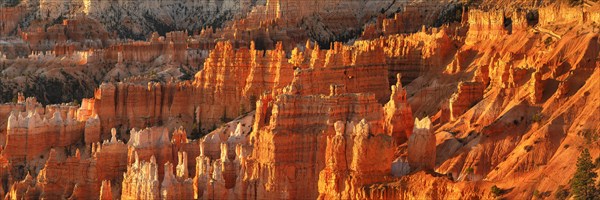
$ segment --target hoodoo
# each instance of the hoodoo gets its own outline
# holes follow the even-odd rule
[[[192,1],[0,0],[0,198],[17,199],[394,199],[594,199],[600,188],[594,177],[600,172],[600,4],[597,0],[462,0],[376,0],[196,0]]]

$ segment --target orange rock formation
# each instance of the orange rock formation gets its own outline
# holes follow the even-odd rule
[[[297,1],[267,0],[264,5],[253,6],[247,14],[239,16],[217,29],[208,27],[190,37],[186,31],[168,33],[164,38],[154,34],[146,41],[112,41],[101,27],[88,28],[98,22],[84,17],[66,20],[63,24],[44,28],[32,25],[21,35],[35,50],[28,59],[42,61],[78,52],[87,59],[118,65],[122,70],[137,63],[153,63],[159,65],[204,65],[189,81],[148,82],[142,77],[132,77],[120,83],[102,83],[91,98],[83,99],[79,107],[66,104],[43,106],[34,99],[19,94],[14,103],[0,105],[0,180],[0,195],[7,199],[251,199],[496,199],[491,189],[493,185],[506,190],[500,198],[527,199],[556,191],[561,185],[567,186],[575,171],[577,156],[583,148],[589,148],[593,159],[600,155],[597,138],[600,127],[600,37],[598,31],[600,4],[586,1],[581,7],[553,4],[542,7],[533,2],[527,9],[515,10],[510,6],[530,4],[519,2],[508,3],[505,10],[494,9],[495,3],[487,0],[461,9],[463,13],[449,13],[444,6],[447,1],[400,4],[396,1]],[[349,27],[365,27],[361,37],[348,43],[333,42],[327,50],[307,40],[349,36]],[[433,28],[426,26],[457,16],[464,20]],[[13,20],[20,17],[10,10],[0,18]],[[51,48],[55,52],[45,55],[37,50]],[[0,22],[11,30],[16,22]],[[103,48],[93,51],[81,51],[89,48]],[[363,26],[371,18],[374,23]]]

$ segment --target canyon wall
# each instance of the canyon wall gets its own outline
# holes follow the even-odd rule
[[[67,43],[67,41],[78,49],[99,48],[103,48],[109,45],[109,34],[102,24],[96,20],[82,15],[81,15],[71,19],[66,19],[62,21],[62,24],[57,24],[47,27],[42,24],[33,24],[21,33],[21,37],[30,44],[31,49],[35,51],[45,51],[54,49],[55,45]]]
[[[303,7],[299,2],[269,0],[266,5],[253,8],[246,19],[234,20],[230,25],[240,27],[206,28],[201,34],[171,33],[163,38],[154,33],[147,41],[118,43],[107,50],[89,51],[120,67],[134,68],[138,62],[161,62],[161,57],[175,62],[160,63],[167,65],[197,59],[188,52],[210,50],[202,68],[190,81],[147,82],[143,77],[133,77],[118,83],[104,83],[96,90],[94,97],[82,100],[79,107],[68,104],[42,106],[34,99],[19,95],[14,103],[0,105],[0,118],[5,118],[6,132],[0,160],[0,195],[8,199],[64,198],[139,199],[429,199],[451,198],[496,199],[491,189],[493,185],[504,191],[500,198],[527,199],[556,192],[561,184],[567,186],[576,169],[576,160],[582,148],[589,148],[593,158],[598,157],[597,138],[600,111],[600,63],[597,58],[600,44],[594,23],[596,5],[579,10],[551,5],[526,11],[500,10],[475,6],[463,15],[464,22],[436,28],[420,28],[411,23],[425,7],[406,11],[392,19],[374,21],[381,30],[367,27],[361,39],[346,44],[335,42],[326,51],[310,41],[303,45],[307,32],[295,30],[320,19],[316,26],[334,24],[329,30],[311,30],[307,33],[323,32],[322,37],[367,19],[383,7],[397,8],[396,2],[352,10],[358,6],[371,4],[358,1],[313,1],[306,4],[320,7]],[[83,38],[81,25],[72,24],[43,30],[46,39]],[[29,58],[42,62],[59,57],[36,52]],[[56,55],[77,51],[75,46],[56,45]],[[284,29],[284,22],[296,22],[297,28]],[[535,18],[535,9],[540,12],[538,24]],[[235,41],[220,41],[214,38],[228,38]],[[218,5],[234,6],[228,1]]]
[[[76,116],[76,107],[72,106],[49,106],[44,108],[26,108],[26,112],[12,112],[8,119],[6,131],[6,146],[2,152],[3,155],[16,162],[23,162],[29,160],[35,159],[51,148],[54,147],[66,147],[82,140],[85,126],[83,122],[79,121]]]
[[[189,61],[187,57],[188,53],[187,51],[188,47],[188,33],[183,31],[175,31],[173,32],[168,32],[164,37],[155,32],[149,37],[148,41],[142,41],[124,42],[112,45],[103,52],[103,58],[115,62],[122,62],[126,63],[139,62],[144,63],[153,61],[161,55],[166,62],[172,62],[180,64],[187,64]]]
[[[468,17],[469,30],[465,40],[465,44],[469,45],[473,45],[478,41],[493,40],[509,33],[504,27],[505,19],[504,13],[500,11],[496,11],[488,12],[472,9],[474,10],[469,10]]]

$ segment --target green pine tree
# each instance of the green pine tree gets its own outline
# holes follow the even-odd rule
[[[580,200],[589,200],[598,199],[598,190],[595,186],[595,179],[597,175],[594,171],[595,167],[593,163],[588,149],[584,149],[580,155],[577,161],[577,169],[571,181],[571,188],[573,192],[575,199]]]

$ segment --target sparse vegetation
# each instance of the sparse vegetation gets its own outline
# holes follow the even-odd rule
[[[582,151],[577,161],[577,169],[574,176],[571,180],[571,188],[575,199],[580,200],[596,199],[599,195],[598,190],[595,185],[597,175],[594,171],[595,166],[592,162],[590,154],[587,148]]]
[[[6,0],[2,3],[0,3],[0,5],[3,5],[5,7],[13,7],[18,5],[19,3],[20,5],[21,0]]]
[[[206,135],[207,133],[202,129],[201,124],[200,122],[196,123],[193,123],[193,128],[190,135],[190,139],[198,139]]]
[[[250,106],[250,110],[255,110],[256,108],[257,97],[255,95],[251,95],[249,98]]]
[[[543,115],[541,113],[537,113],[532,116],[532,120],[534,123],[538,123],[542,121]]]
[[[469,174],[474,172],[474,169],[471,167],[470,167],[465,170],[466,171],[464,172]]]
[[[225,123],[230,121],[233,119],[228,118],[227,115],[227,107],[224,107],[223,113],[220,120],[221,120],[222,123]]]
[[[584,1],[582,0],[568,0],[568,3],[572,6],[578,6],[582,5]]]
[[[244,105],[242,104],[240,104],[239,114],[237,115],[242,115],[246,113],[247,113],[247,112]]]
[[[473,175],[474,171],[475,170],[471,167],[469,167],[465,169],[465,173],[464,171],[466,177],[471,177]]]
[[[494,184],[491,188],[491,192],[494,197],[499,197],[503,195],[505,191],[504,190],[500,188],[495,185]]]
[[[569,196],[570,195],[568,189],[564,188],[566,187],[562,185],[560,185],[557,190],[556,190],[554,194],[554,198],[558,200],[566,200]]]
[[[587,144],[589,144],[595,142],[599,140],[599,136],[596,131],[589,129],[584,129],[579,132],[579,135],[585,138]]]
[[[532,196],[537,199],[538,199],[542,198],[542,195],[537,189],[533,191]]]
[[[553,41],[553,39],[551,37],[547,37],[544,41],[544,43],[546,47],[550,46],[550,45]]]

